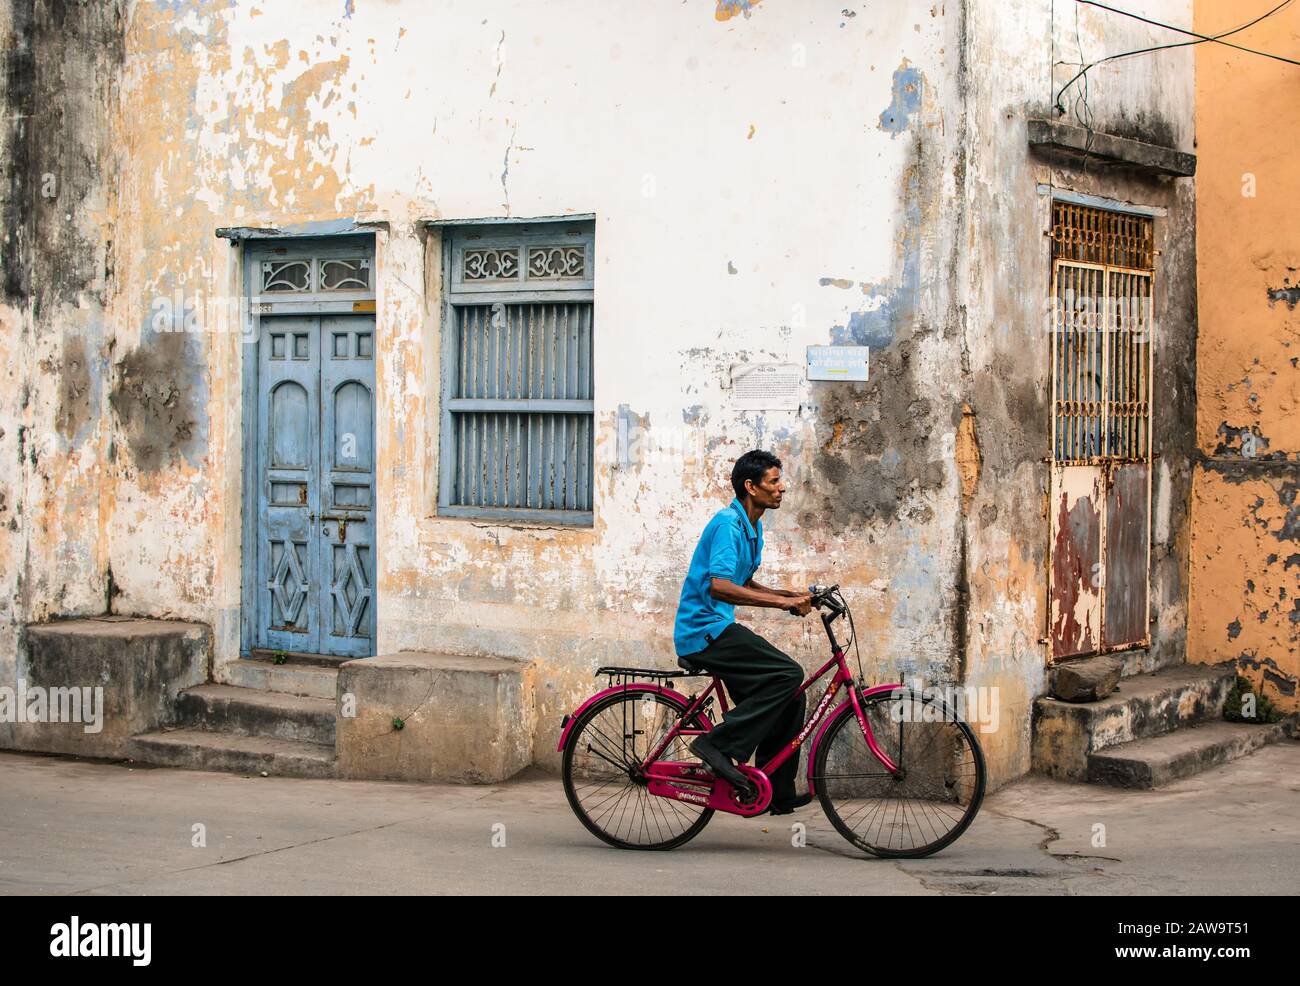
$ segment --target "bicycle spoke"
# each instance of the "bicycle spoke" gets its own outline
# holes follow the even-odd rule
[[[869,746],[857,717],[849,714],[834,723],[818,751],[814,781],[828,816],[842,835],[861,848],[880,855],[924,856],[947,844],[968,825],[983,796],[983,766],[971,735],[941,707],[928,709],[928,700],[911,700],[912,709],[895,728],[896,700],[864,703],[863,714],[882,752],[900,767],[896,774],[885,770]]]
[[[614,740],[592,723],[592,728],[595,734],[588,742],[590,749],[590,744],[599,740],[602,747],[608,755],[607,759],[626,770],[635,766],[634,762],[616,751],[616,744]],[[622,756],[620,760],[616,761],[610,758]]]
[[[656,848],[674,845],[695,834],[713,812],[688,802],[651,794],[641,770],[644,763],[661,744],[665,746],[655,763],[694,762],[683,737],[677,736],[664,743],[686,709],[669,696],[633,692],[612,699],[582,720],[571,740],[565,758],[565,781],[571,804],[590,830],[619,846]]]
[[[625,769],[630,765],[626,764],[620,764],[595,748],[595,746],[588,744],[588,751],[603,760],[617,768],[621,767]]]

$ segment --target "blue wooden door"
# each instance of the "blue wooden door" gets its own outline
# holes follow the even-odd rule
[[[322,339],[321,384],[322,401],[321,516],[319,548],[321,648],[324,653],[363,656],[373,654],[375,545],[374,496],[374,316],[324,316],[320,319]]]
[[[264,316],[259,351],[258,603],[256,645],[275,649],[346,656],[374,654],[374,543],[373,316]]]

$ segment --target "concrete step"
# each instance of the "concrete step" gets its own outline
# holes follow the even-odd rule
[[[26,625],[28,661],[24,677],[27,685],[50,689],[75,688],[77,697],[85,698],[82,688],[103,687],[98,711],[103,715],[97,732],[87,732],[85,721],[57,721],[58,717],[43,717],[41,722],[0,725],[11,737],[6,745],[33,751],[111,758],[125,757],[131,736],[159,728],[171,721],[177,693],[207,681],[212,652],[212,634],[206,625],[183,622],[106,616]],[[86,709],[77,718],[86,719]]]
[[[1121,678],[1150,674],[1167,668],[1185,666],[1185,655],[1177,648],[1170,647],[1156,653],[1143,649],[1137,649],[1117,652],[1113,655],[1121,660]]]
[[[276,654],[283,653],[288,662],[336,668],[346,661],[356,659],[352,657],[289,651],[282,652],[265,648],[253,648],[249,654],[252,659],[269,662],[273,662]]]
[[[1294,724],[1284,720],[1276,724],[1250,724],[1229,722],[1220,720],[1181,728],[1169,733],[1112,746],[1088,755],[1088,782],[1120,787],[1152,789],[1198,773],[1211,767],[1246,756],[1263,746],[1286,738]]]
[[[335,740],[335,703],[333,699],[318,698],[215,684],[206,684],[185,690],[177,699],[177,720],[180,727],[327,745],[333,747]]]
[[[136,761],[159,765],[205,770],[217,770],[256,775],[263,771],[272,776],[321,778],[336,776],[333,746],[257,736],[248,736],[194,729],[175,729],[153,732],[133,737],[129,745],[129,755]]]
[[[1220,718],[1225,699],[1235,680],[1236,671],[1232,661],[1219,665],[1178,665],[1147,674],[1122,679],[1117,691],[1097,702],[1077,704],[1046,697],[1035,700],[1033,718],[1033,769],[1064,780],[1085,781],[1088,775],[1088,756],[1105,748],[1164,734],[1191,723]]]
[[[532,763],[532,740],[536,723],[535,670],[532,663],[496,657],[409,651],[346,662],[339,671],[339,691],[355,697],[356,715],[337,718],[340,777],[466,783],[496,783],[512,776]],[[403,721],[401,730],[392,728],[395,718]]]
[[[231,686],[302,696],[336,700],[338,668],[292,661],[277,665],[271,660],[247,658],[236,661],[226,666],[225,673]]]

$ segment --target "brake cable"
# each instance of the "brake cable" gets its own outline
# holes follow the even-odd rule
[[[839,586],[835,585],[825,591],[824,598],[831,603],[833,608],[837,603],[843,614],[847,616],[851,635],[851,643],[855,652],[855,657],[859,670],[859,685],[865,684],[865,673],[861,663],[860,648],[852,611]],[[847,651],[848,643],[840,645],[841,652]]]
[[[851,609],[844,597],[842,591],[838,591],[839,598],[844,607],[845,612],[848,618],[851,635],[851,641],[855,651],[855,656],[859,670],[859,686],[865,685],[865,674],[861,662],[860,651],[856,629]]]

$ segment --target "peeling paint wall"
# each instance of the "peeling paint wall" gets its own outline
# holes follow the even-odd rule
[[[1200,454],[1193,494],[1190,659],[1211,662],[1236,660],[1241,671],[1284,709],[1300,710],[1300,409],[1300,314],[1295,311],[1296,286],[1300,283],[1300,247],[1291,213],[1300,187],[1300,176],[1287,135],[1300,123],[1294,92],[1299,70],[1217,46],[1199,46],[1197,57],[1197,131],[1200,148],[1198,389],[1197,437]],[[1287,8],[1241,35],[1245,47],[1289,51],[1300,28],[1300,13]],[[1231,12],[1215,4],[1197,3],[1197,31],[1212,34],[1233,27]]]
[[[970,152],[960,182],[966,248],[951,265],[961,303],[952,323],[959,328],[950,360],[962,363],[961,397],[978,422],[979,477],[959,522],[966,546],[961,562],[967,684],[1001,687],[1004,730],[983,739],[996,778],[1029,770],[1031,701],[1046,690],[1047,504],[1050,439],[1050,189],[1058,189],[1161,210],[1154,223],[1159,255],[1155,294],[1156,323],[1154,444],[1158,477],[1153,514],[1166,520],[1155,527],[1151,556],[1151,648],[1128,656],[1135,669],[1182,660],[1186,625],[1187,505],[1193,447],[1195,269],[1193,247],[1194,183],[1156,179],[1103,166],[1061,166],[1027,151],[1027,119],[1047,119],[1192,151],[1193,64],[1188,48],[1107,63],[1089,72],[1087,92],[1072,87],[1061,96],[1066,114],[1055,111],[1058,94],[1083,63],[1166,41],[1164,32],[1094,8],[1036,0],[968,3],[964,37],[967,89],[965,118],[949,125],[963,127]],[[1190,2],[1147,3],[1143,15],[1169,23],[1190,23]],[[952,406],[953,425],[963,420],[960,405]]]
[[[0,552],[0,680],[10,684],[24,670],[23,626],[52,616],[102,612],[105,607],[108,563],[103,494],[108,465],[104,381],[112,344],[107,314],[111,291],[112,246],[104,231],[111,208],[108,156],[111,93],[124,64],[123,12],[119,3],[72,4],[16,0],[0,7],[0,50],[7,78],[0,96],[0,232]],[[11,727],[0,722],[0,744]]]
[[[552,725],[592,689],[596,665],[672,662],[671,624],[683,571],[703,524],[731,495],[726,480],[733,457],[758,444],[782,456],[791,487],[782,510],[768,519],[765,583],[841,582],[855,608],[867,677],[999,686],[1002,729],[983,738],[996,785],[1029,769],[1029,703],[1042,692],[1048,336],[1040,330],[1047,283],[1044,182],[1167,207],[1158,386],[1174,396],[1161,436],[1166,541],[1155,564],[1161,648],[1178,646],[1183,622],[1189,427],[1190,353],[1190,188],[1051,168],[1029,156],[1024,119],[1048,114],[1051,62],[1077,40],[1074,23],[1052,22],[1048,0],[828,7],[771,0],[644,7],[521,3],[139,3],[102,22],[117,64],[81,96],[102,115],[84,131],[100,161],[76,225],[87,230],[88,281],[109,285],[101,313],[35,330],[30,306],[6,307],[3,337],[36,404],[4,396],[0,484],[10,511],[45,473],[17,465],[23,426],[87,450],[62,456],[95,476],[65,478],[39,501],[60,522],[95,517],[91,542],[0,540],[6,579],[39,581],[6,633],[37,617],[103,609],[204,621],[215,627],[217,675],[239,655],[243,345],[226,301],[239,293],[240,250],[213,236],[215,228],[358,219],[377,223],[378,650],[416,648],[536,659],[539,763],[552,763]],[[596,525],[586,530],[437,518],[440,237],[420,220],[564,215],[596,213]],[[1173,55],[1100,72],[1091,91],[1099,128],[1190,144],[1190,60]],[[734,363],[803,361],[808,344],[870,344],[869,382],[807,384],[799,412],[737,412],[728,387]],[[753,625],[811,667],[825,652],[818,624],[759,612]],[[1137,40],[1133,28],[1083,18],[1077,38],[1094,53]],[[49,571],[60,563],[75,570],[77,592],[58,596]],[[1166,20],[1187,16],[1186,3],[1157,4]],[[87,72],[106,66],[104,54],[84,55]]]

